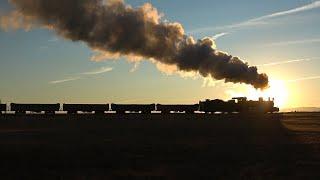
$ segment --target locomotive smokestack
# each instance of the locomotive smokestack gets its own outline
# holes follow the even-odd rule
[[[196,41],[190,36],[186,35],[181,24],[177,23],[170,23],[161,21],[161,16],[155,8],[151,4],[147,3],[140,7],[134,8],[126,4],[121,0],[51,0],[9,0],[16,8],[15,15],[20,14],[23,18],[33,22],[52,29],[60,35],[67,39],[86,42],[88,46],[95,50],[97,50],[111,54],[119,54],[125,56],[137,56],[154,60],[161,63],[169,65],[175,65],[178,70],[190,72],[197,72],[204,77],[211,77],[218,80],[225,80],[225,82],[242,83],[250,84],[256,88],[262,89],[268,87],[268,76],[265,74],[260,74],[255,66],[250,66],[238,58],[219,51],[215,49],[213,39],[206,38]]]

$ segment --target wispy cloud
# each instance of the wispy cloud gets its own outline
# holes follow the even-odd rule
[[[83,75],[96,75],[101,74],[112,71],[114,69],[111,67],[100,67],[102,68],[92,71],[80,73]]]
[[[56,37],[54,37],[50,39],[49,38],[48,42],[58,42],[60,40]]]
[[[41,49],[48,49],[49,47],[45,45],[38,47]]]
[[[280,61],[268,63],[257,65],[255,66],[273,66],[285,64],[294,63],[308,61],[310,61],[317,58],[308,58],[306,59],[297,59],[284,61]]]
[[[286,41],[277,42],[266,44],[266,46],[279,46],[290,45],[301,44],[316,43],[320,43],[320,38],[316,38],[314,39],[304,39],[300,40]]]
[[[297,13],[310,10],[317,8],[319,8],[320,6],[320,1],[316,1],[314,2],[313,2],[309,4],[299,7],[285,11],[283,11],[271,14],[257,18],[250,20],[253,21],[259,21],[272,18],[288,15]]]
[[[230,33],[224,32],[223,33],[219,33],[213,36],[212,35],[212,39],[217,40],[217,39],[229,34]]]
[[[69,78],[58,80],[50,81],[49,84],[59,84],[72,81],[79,80],[80,78],[81,77],[77,77],[73,78]]]
[[[216,27],[207,27],[196,29],[189,32],[192,34],[194,34],[202,32],[211,31],[211,30],[232,29],[244,27],[268,24],[264,21],[267,20],[279,17],[286,16],[302,12],[318,8],[320,8],[320,1],[316,1],[309,4],[304,5],[299,7],[287,10],[274,13],[267,15],[254,18],[241,22],[229,25],[222,26]]]
[[[102,68],[92,71],[90,71],[77,74],[81,76],[75,77],[69,77],[64,79],[51,81],[50,80],[49,84],[59,84],[68,82],[82,79],[86,76],[102,74],[108,72],[112,71],[114,69],[111,67],[100,67]]]
[[[290,83],[296,82],[309,80],[313,80],[320,79],[320,76],[311,76],[307,77],[303,77],[295,79],[289,80],[286,82],[292,82]]]

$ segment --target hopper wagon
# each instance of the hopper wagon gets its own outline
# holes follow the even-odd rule
[[[109,104],[63,104],[63,111],[65,111],[69,114],[77,114],[79,112],[88,113],[103,114],[107,111],[109,111]]]
[[[123,114],[127,112],[131,113],[135,113],[150,114],[151,112],[156,110],[155,105],[156,104],[111,104],[111,110],[116,112],[118,114]]]
[[[167,104],[165,105],[161,104],[157,104],[157,111],[159,111],[164,114],[175,113],[183,113],[190,114],[194,113],[199,110],[199,104],[186,105],[180,104],[182,105],[177,104],[173,105]]]
[[[0,114],[3,114],[1,113],[6,111],[6,104],[0,104]]]
[[[199,102],[199,109],[201,112],[210,113],[217,113],[215,112],[226,113],[239,112],[239,108],[238,108],[236,103],[234,100],[230,100],[226,102],[222,100],[218,99],[212,100],[207,99],[207,100]]]
[[[55,104],[21,104],[11,103],[10,107],[12,112],[13,110],[15,113],[16,114],[26,114],[26,112],[42,113],[43,112],[46,114],[55,114],[56,111],[60,111],[60,105],[59,103]]]

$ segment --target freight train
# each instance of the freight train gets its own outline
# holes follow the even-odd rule
[[[133,113],[149,114],[153,112],[156,112],[164,114],[175,113],[183,113],[187,114],[198,113],[205,113],[209,114],[220,113],[271,113],[278,112],[280,109],[274,106],[274,99],[271,100],[270,97],[266,102],[261,98],[257,101],[249,100],[245,97],[240,97],[234,98],[228,101],[224,101],[219,99],[201,101],[197,104],[189,104],[191,105],[183,104],[62,104],[62,109],[59,103],[53,104],[22,104],[10,103],[10,112],[14,112],[16,114],[26,114],[27,112],[36,113],[55,114],[58,112],[67,112],[67,114],[89,113],[102,114],[109,112],[114,112],[118,114]],[[4,112],[8,112],[6,104],[0,104],[0,113]]]

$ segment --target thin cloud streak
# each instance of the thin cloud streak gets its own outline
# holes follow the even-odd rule
[[[316,1],[309,4],[295,8],[289,10],[283,11],[278,12],[263,16],[247,20],[242,22],[229,25],[222,26],[216,27],[206,27],[197,29],[190,31],[191,34],[195,34],[208,31],[214,30],[229,29],[233,29],[238,28],[252,26],[269,24],[263,21],[266,20],[279,17],[286,16],[302,12],[318,8],[320,8],[320,1]]]
[[[320,42],[320,38],[317,38],[313,39],[305,39],[301,40],[287,41],[277,42],[266,44],[266,46],[279,46],[290,45],[301,44],[314,43],[318,43]]]
[[[250,21],[260,21],[273,18],[278,17],[289,15],[297,13],[314,9],[319,8],[320,8],[320,1],[315,1],[315,2],[299,7],[285,11],[283,11],[267,15],[256,18],[249,20]]]
[[[96,75],[101,74],[112,71],[114,69],[111,67],[103,67],[97,70],[93,71],[92,71],[81,73],[83,75]]]
[[[59,84],[68,82],[83,79],[81,78],[85,78],[83,76],[97,75],[112,71],[114,69],[111,67],[101,67],[100,69],[92,71],[81,73],[79,74],[82,76],[77,77],[73,77],[59,80],[51,81],[50,80],[49,84]]]
[[[49,38],[48,42],[58,42],[60,40],[56,37],[54,37],[50,39]]]
[[[79,80],[80,78],[81,77],[78,77],[74,78],[68,78],[60,80],[50,81],[49,84],[59,84],[72,81]]]
[[[230,34],[226,32],[222,32],[224,33],[219,33],[213,36],[212,35],[212,39],[216,40],[224,36]]]
[[[289,80],[287,82],[291,83],[303,81],[309,80],[313,80],[320,79],[320,76],[311,76],[309,77],[305,77]]]
[[[316,59],[314,58],[308,58],[306,59],[297,59],[293,60],[281,61],[268,63],[257,65],[255,65],[259,67],[264,66],[273,66],[285,64],[294,63],[300,62],[311,61],[312,59]]]

